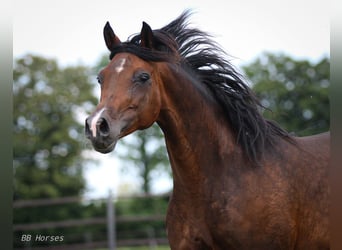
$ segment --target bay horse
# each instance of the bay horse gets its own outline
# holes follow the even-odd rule
[[[247,82],[229,61],[223,51],[208,34],[198,29],[189,27],[188,20],[190,13],[186,11],[171,23],[155,31],[144,21],[141,32],[122,43],[107,22],[104,28],[105,43],[110,52],[110,62],[98,75],[101,92],[100,101],[96,109],[85,121],[85,133],[96,150],[102,153],[111,153],[119,139],[137,130],[146,129],[156,122],[163,131],[173,175],[173,190],[166,218],[168,239],[171,249],[268,249],[329,249],[329,200],[328,169],[330,157],[330,132],[302,138],[292,136],[274,122],[264,119],[260,111],[261,104],[248,86]]]

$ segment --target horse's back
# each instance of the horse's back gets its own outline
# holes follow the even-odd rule
[[[306,235],[302,240],[302,245],[298,249],[310,247],[313,249],[324,249],[328,249],[329,243],[329,190],[328,177],[330,161],[330,132],[327,132],[311,136],[296,138],[298,145],[302,164],[297,166],[301,168],[296,172],[300,174],[300,184],[302,192],[300,192],[302,196],[300,213],[298,217],[301,225],[300,230],[301,234]],[[305,237],[309,237],[314,245],[306,246],[308,239]]]
[[[297,137],[300,139],[310,141],[320,141],[324,142],[329,143],[330,139],[330,131],[326,132],[324,132],[322,133],[309,136],[301,137]]]
[[[327,167],[329,166],[330,156],[330,132],[327,132],[319,134],[310,136],[296,138],[299,147],[303,153],[313,160],[318,161],[318,167]]]

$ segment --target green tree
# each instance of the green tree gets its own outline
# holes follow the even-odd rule
[[[122,148],[118,152],[118,156],[126,163],[130,163],[124,166],[129,166],[129,170],[125,169],[124,171],[130,171],[134,169],[138,172],[140,177],[142,181],[142,191],[147,194],[151,193],[151,186],[152,174],[158,172],[168,172],[171,177],[171,169],[169,165],[168,157],[163,134],[157,124],[155,124],[146,130],[138,131],[128,137],[123,139],[121,143]]]
[[[287,130],[294,133],[299,136],[311,135],[329,130],[329,96],[328,92],[330,84],[330,62],[328,58],[322,58],[318,63],[313,63],[306,60],[295,60],[288,56],[265,53],[251,63],[243,67],[244,70],[251,81],[253,89],[261,100],[262,105],[266,108],[263,112],[265,117],[276,121]]]
[[[89,78],[91,71],[84,67],[69,67],[63,68],[59,67],[56,61],[32,55],[27,55],[15,60],[13,67],[13,139],[14,200],[52,198],[67,196],[80,196],[85,189],[85,182],[82,169],[85,160],[81,153],[85,149],[84,122],[80,118],[80,112],[91,112],[97,99],[93,95],[93,86]],[[50,206],[15,208],[13,220],[14,224],[33,223],[74,219],[90,216],[98,210],[92,207],[88,207],[78,202],[70,204],[66,204],[54,207]],[[83,237],[84,231],[94,229],[77,228],[53,229],[30,231],[14,231],[14,247],[22,247],[24,243],[20,239],[22,234],[63,235],[68,236],[77,232]],[[66,237],[65,241],[57,244],[66,243],[73,240],[72,237]],[[46,242],[38,242],[33,245],[46,245]]]
[[[142,181],[142,191],[145,193],[151,193],[151,179],[153,173],[167,171],[171,177],[171,169],[169,165],[168,157],[163,134],[157,124],[153,124],[149,129],[138,131],[127,137],[122,139],[116,150],[119,157],[124,161],[125,165],[124,171],[137,171]],[[104,55],[99,60],[95,68],[95,71],[99,71],[109,63],[108,59],[108,55]]]
[[[14,82],[13,89],[14,113],[13,117],[14,131],[14,148],[13,152],[14,178],[14,199],[54,198],[55,197],[80,195],[84,191],[85,185],[82,173],[82,167],[83,161],[81,153],[84,148],[83,122],[79,121],[78,113],[82,110],[91,110],[96,101],[92,93],[93,86],[89,79],[90,71],[84,67],[69,67],[61,69],[55,61],[31,55],[27,55],[22,58],[15,60],[13,76]]]

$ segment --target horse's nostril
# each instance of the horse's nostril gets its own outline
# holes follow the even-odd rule
[[[98,122],[97,123],[97,129],[98,129],[101,136],[108,136],[110,131],[108,123],[105,118],[99,118]]]
[[[85,121],[85,133],[86,137],[90,138],[91,137],[91,133],[89,124],[88,120],[90,119],[88,117]]]

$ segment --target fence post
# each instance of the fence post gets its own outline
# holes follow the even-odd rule
[[[107,223],[108,241],[108,246],[109,250],[115,250],[116,248],[116,235],[115,222],[116,224],[115,217],[115,208],[112,191],[110,189],[109,192],[107,203]]]

